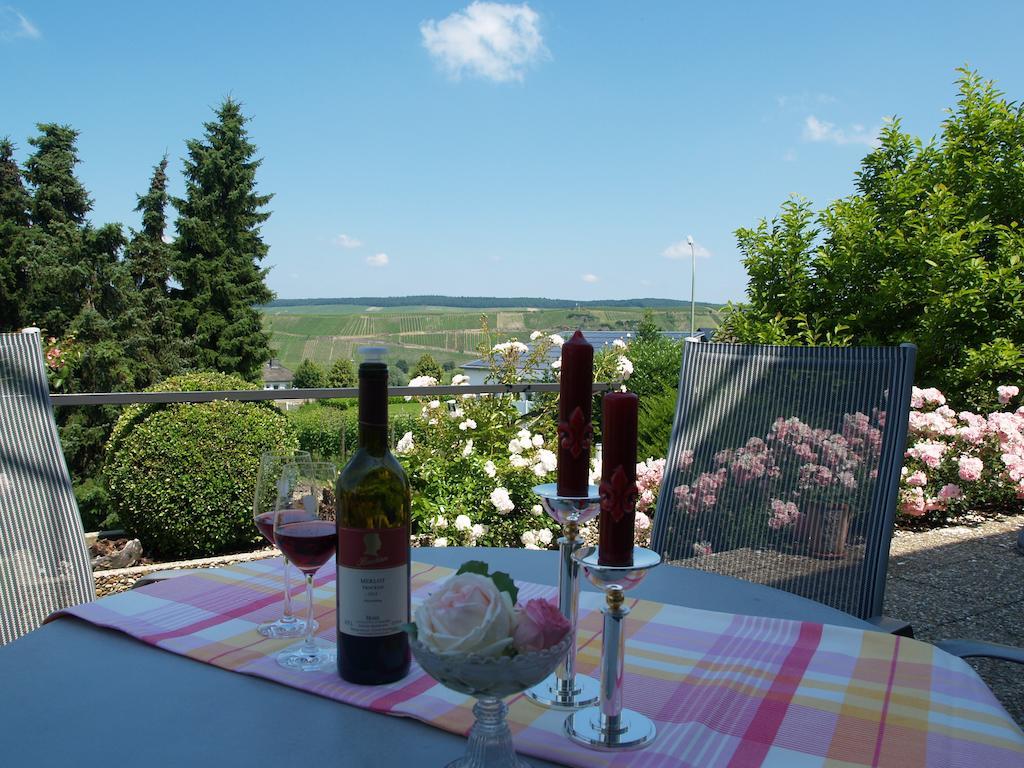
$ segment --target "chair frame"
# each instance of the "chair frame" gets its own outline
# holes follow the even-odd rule
[[[867,610],[855,615],[877,624],[880,629],[901,634],[910,633],[909,625],[882,616],[890,544],[899,491],[900,471],[903,465],[909,421],[904,416],[892,429],[885,429],[879,460],[879,480],[874,491],[872,506],[881,510],[881,523],[868,533],[862,572],[866,574],[865,585],[868,593],[861,603]],[[690,392],[685,389],[690,366],[696,366],[701,356],[714,355],[755,355],[760,351],[770,350],[785,357],[819,357],[841,366],[846,360],[862,359],[873,353],[878,354],[880,348],[863,347],[767,347],[763,346],[707,343],[696,339],[687,339],[683,347],[676,412],[668,454],[669,468],[678,460],[683,432],[680,428],[696,404]],[[890,412],[908,415],[917,349],[915,345],[906,343],[896,348],[881,348],[893,351],[896,359],[890,374],[890,392],[896,392],[889,407]],[[665,538],[672,513],[672,494],[663,491],[659,495],[652,534],[652,548],[663,553],[666,547]],[[667,467],[665,481],[669,479],[670,471]]]

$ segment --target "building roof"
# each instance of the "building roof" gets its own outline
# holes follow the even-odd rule
[[[262,381],[269,383],[291,382],[294,377],[294,373],[289,369],[285,367],[276,359],[272,358],[269,362],[265,363],[262,369]]]
[[[610,346],[618,339],[628,344],[633,339],[634,331],[615,331],[601,330],[589,331],[583,330],[582,332],[585,337],[593,346],[596,352]],[[551,363],[559,359],[561,355],[560,347],[552,346],[547,353],[545,362],[541,365],[541,369],[549,367]],[[463,369],[490,369],[487,359],[481,358],[459,365]],[[691,335],[689,332],[661,331],[662,336],[677,341]],[[560,333],[567,340],[574,331]],[[528,342],[526,343],[531,349],[534,345]]]

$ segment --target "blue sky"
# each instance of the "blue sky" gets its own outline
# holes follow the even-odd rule
[[[1024,93],[1024,3],[859,3],[531,2],[523,4],[448,2],[278,3],[234,2],[17,2],[0,6],[0,69],[5,83],[0,133],[14,139],[24,160],[36,121],[68,122],[81,132],[79,176],[96,201],[92,221],[139,224],[132,208],[163,152],[171,157],[172,191],[178,193],[185,139],[199,136],[214,107],[228,94],[242,102],[264,163],[257,178],[261,191],[275,193],[264,234],[269,246],[270,285],[281,298],[429,293],[598,299],[649,296],[689,299],[689,261],[679,243],[692,233],[699,249],[697,300],[741,300],[746,282],[732,232],[773,214],[790,193],[802,194],[819,205],[852,191],[853,173],[885,116],[898,115],[913,134],[934,136],[955,95],[956,66],[974,66],[1016,100]]]

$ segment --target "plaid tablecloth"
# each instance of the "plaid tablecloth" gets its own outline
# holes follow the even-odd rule
[[[565,713],[542,709],[521,696],[509,702],[509,718],[518,752],[574,766],[784,766],[788,768],[856,766],[944,766],[970,768],[1024,766],[1024,736],[968,664],[926,644],[894,636],[827,625],[727,614],[633,599],[627,626],[627,652],[624,694],[626,705],[651,717],[659,728],[656,742],[641,751],[612,755],[575,746],[562,735]],[[254,628],[280,611],[281,564],[276,558],[196,572],[60,612],[118,630],[157,647],[230,670],[264,678],[356,706],[391,715],[409,716],[454,733],[465,734],[473,723],[472,700],[438,685],[414,664],[409,677],[390,686],[364,687],[347,684],[334,673],[298,673],[277,666],[274,654],[291,641],[264,639]],[[585,592],[581,597],[578,669],[594,675],[600,662],[601,596]],[[317,580],[315,599],[320,635],[334,639],[334,569],[325,566]],[[421,600],[450,569],[413,563],[413,601]],[[521,583],[521,599],[555,594],[551,587]]]

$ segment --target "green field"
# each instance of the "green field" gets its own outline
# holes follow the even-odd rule
[[[449,361],[458,364],[479,357],[479,347],[486,341],[480,326],[485,315],[491,333],[490,343],[515,337],[525,341],[533,331],[563,332],[579,327],[592,330],[634,329],[644,314],[644,309],[632,307],[584,307],[577,309],[539,309],[527,307],[507,307],[483,309],[429,306],[411,306],[379,308],[356,305],[324,304],[264,308],[264,320],[276,355],[285,366],[293,369],[304,359],[310,359],[324,366],[341,357],[356,359],[356,348],[372,343],[386,344],[390,349],[389,360],[404,358],[411,366],[423,353],[430,353],[440,364]],[[663,330],[689,330],[689,308],[653,309],[654,317]],[[698,306],[696,316],[697,327],[717,327],[721,318],[718,308]]]

